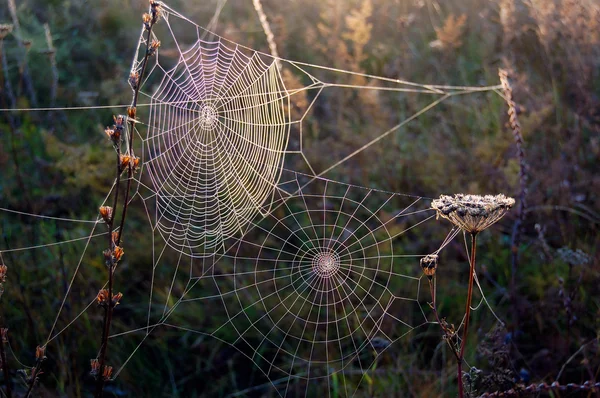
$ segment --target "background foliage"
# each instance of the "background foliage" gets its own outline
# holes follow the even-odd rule
[[[564,364],[560,384],[597,380],[600,370],[600,263],[598,258],[600,214],[600,8],[595,3],[575,0],[405,0],[262,1],[282,57],[376,75],[399,77],[415,82],[466,85],[495,85],[499,66],[509,69],[525,142],[528,190],[523,236],[518,247],[510,245],[515,213],[481,237],[480,276],[487,297],[507,327],[499,327],[488,311],[476,311],[467,360],[482,372],[473,375],[477,393],[507,389],[521,383],[555,381]],[[144,0],[110,0],[99,2],[22,0],[16,4],[20,28],[2,42],[1,107],[113,105],[129,103],[128,71],[139,32],[140,16],[148,3]],[[507,120],[505,103],[497,94],[470,95],[441,105],[326,176],[333,179],[428,197],[454,192],[519,194],[519,160]],[[0,118],[0,206],[36,214],[93,219],[112,182],[111,151],[102,130],[122,108],[111,110],[1,113]],[[274,390],[245,357],[227,345],[172,331],[156,331],[107,391],[116,396],[226,396],[251,387],[243,396],[276,396]],[[2,321],[10,329],[11,369],[34,363],[35,347],[46,338],[83,247],[76,243],[3,255],[10,272],[2,300]],[[452,396],[455,392],[453,359],[441,341],[439,327],[419,329],[390,348],[372,376],[363,383],[356,396]],[[313,112],[306,138],[309,161],[319,169],[344,156],[352,142],[375,137],[380,128],[425,106],[417,100],[382,103],[366,90],[356,97],[332,91],[326,106]],[[96,356],[102,313],[91,308],[49,348],[38,394],[45,396],[90,396],[89,359]],[[127,329],[127,314],[143,311],[151,270],[145,216],[141,211],[128,221],[127,255],[116,280],[125,297],[116,312],[115,330]],[[84,236],[88,230],[58,222],[43,222],[2,212],[0,248],[23,247]],[[447,249],[438,279],[439,311],[457,324],[462,316],[468,265],[459,239]],[[268,53],[267,43],[251,2],[230,1],[223,7],[215,33]],[[106,278],[99,254],[84,258],[85,277],[92,287],[71,293],[88,303]],[[205,27],[214,14],[217,3],[173,1],[171,5]],[[109,355],[132,351],[131,341],[112,339]],[[219,324],[223,320],[211,319],[211,309],[198,306],[196,322]],[[0,23],[13,23],[7,5],[0,6]],[[327,384],[312,384],[309,395],[326,394]],[[288,70],[285,83],[291,88],[302,83]],[[50,28],[55,53],[49,52],[44,23]],[[414,247],[425,247],[429,236],[417,236]],[[519,251],[518,268],[511,267],[511,252]],[[298,112],[307,106],[308,98],[294,104]],[[13,373],[16,390],[23,389],[19,376]],[[351,84],[367,84],[359,78]]]

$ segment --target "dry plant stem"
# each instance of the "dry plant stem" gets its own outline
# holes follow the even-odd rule
[[[36,378],[37,378],[40,371],[40,368],[42,361],[38,359],[34,368],[32,371],[31,375],[31,379],[29,383],[28,384],[29,386],[27,391],[24,397],[26,398],[30,398],[33,391],[33,387],[35,386],[36,382]]]
[[[460,348],[457,360],[457,372],[459,392],[459,397],[464,398],[464,389],[462,377],[462,366],[468,333],[468,329],[470,317],[475,269],[476,249],[476,233],[472,233],[471,238],[470,271],[465,314],[465,320]]]
[[[102,371],[105,365],[106,356],[110,326],[112,319],[113,306],[112,301],[112,296],[114,268],[114,261],[111,255],[108,270],[108,295],[109,299],[107,304],[104,309],[103,324],[100,353],[99,357],[100,371],[97,376],[96,391],[95,397],[102,397],[104,383],[104,379],[102,375]],[[120,143],[117,145],[116,168],[117,175],[115,185],[115,192],[113,204],[113,213],[107,223],[108,235],[108,248],[112,254],[114,243],[112,237],[112,231],[115,218],[115,211],[118,200],[121,170],[120,156],[121,154],[121,148]]]
[[[6,354],[3,341],[0,341],[0,355],[2,362],[2,368],[6,386],[6,396],[9,398],[13,397],[12,396],[11,388],[10,383],[10,374],[8,364],[6,358]]]
[[[103,394],[104,383],[105,381],[102,373],[104,369],[109,335],[113,312],[115,305],[112,300],[113,294],[113,277],[115,264],[113,258],[111,257],[109,269],[108,292],[108,303],[105,308],[104,323],[101,346],[101,351],[99,357],[99,374],[97,380],[95,398],[101,398]],[[120,176],[122,171],[120,159],[121,149],[119,144],[117,151],[117,179],[115,187],[115,197],[112,217],[108,225],[109,232],[108,236],[109,244],[109,248],[112,252],[113,246],[119,246],[120,244],[127,212],[133,174],[133,168],[132,164],[128,164],[128,178],[123,207],[123,212],[118,231],[118,239],[113,243],[112,235],[112,231],[119,190]],[[146,42],[146,51],[141,69],[140,78],[140,82],[143,76],[148,62],[152,24],[148,30]],[[133,141],[135,120],[129,119],[130,132],[129,136],[128,147],[131,156],[133,156]],[[136,109],[139,93],[139,83],[136,87],[131,107]]]
[[[151,34],[153,25],[150,25],[147,35],[146,42],[146,50],[140,71],[139,81],[135,88],[131,108],[135,110],[137,106],[141,82],[148,64],[150,44],[151,44]],[[117,247],[120,243],[124,226],[128,205],[134,169],[132,164],[129,162],[128,169],[128,178],[123,209],[123,213],[119,230],[118,238],[116,243]],[[129,118],[129,127],[130,131],[129,138],[128,147],[131,156],[134,156],[133,147],[133,141],[135,124],[135,120]]]
[[[511,295],[511,300],[514,301],[515,293],[516,274],[518,267],[518,248],[520,244],[521,231],[526,212],[527,180],[528,180],[527,171],[527,166],[523,144],[523,138],[519,121],[515,102],[513,100],[513,91],[508,76],[508,72],[503,69],[499,69],[499,76],[505,100],[507,104],[508,108],[509,123],[511,128],[517,151],[517,155],[519,162],[519,182],[520,186],[519,199],[519,203],[517,211],[517,219],[514,224],[511,239],[512,252],[511,259],[511,281],[510,285]]]
[[[458,360],[458,353],[455,347],[452,345],[451,338],[452,337],[445,325],[440,319],[437,309],[436,299],[436,295],[434,285],[434,278],[429,279],[430,293],[432,298],[432,302],[431,306],[438,324],[442,330],[447,343]]]

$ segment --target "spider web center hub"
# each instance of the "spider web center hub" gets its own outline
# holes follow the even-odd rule
[[[339,271],[340,267],[340,257],[336,252],[332,251],[328,251],[321,253],[317,254],[313,259],[312,264],[313,271],[321,278],[329,278],[335,275]]]
[[[218,110],[212,105],[208,104],[204,105],[200,111],[199,120],[200,125],[202,129],[210,131],[214,129],[218,121]]]

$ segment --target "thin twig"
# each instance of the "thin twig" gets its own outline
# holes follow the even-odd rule
[[[105,304],[104,321],[100,352],[98,362],[96,390],[95,397],[99,398],[103,397],[103,390],[105,381],[110,378],[110,372],[105,374],[105,366],[108,341],[114,308],[119,303],[113,298],[114,274],[116,265],[115,256],[109,255],[108,260],[109,275],[108,284],[108,298]],[[122,153],[120,144],[123,137],[119,135],[117,149],[117,174],[113,212],[107,223],[109,231],[108,238],[110,252],[119,247],[123,233],[129,202],[134,169],[134,162],[128,162],[128,179],[123,202],[123,210],[116,238],[113,237],[113,228],[118,200],[120,177],[123,171]],[[128,141],[127,156],[134,157],[133,144],[137,103],[139,95],[140,86],[151,52],[151,42],[152,28],[158,19],[159,3],[150,1],[151,20],[146,20],[146,14],[143,21],[147,31],[146,44],[146,49],[138,77],[135,80],[134,93],[132,103],[128,110],[129,134]]]
[[[476,233],[471,233],[471,241],[470,270],[469,281],[465,314],[465,320],[463,328],[463,333],[458,358],[458,367],[457,371],[459,392],[459,397],[464,398],[464,390],[462,376],[462,366],[468,333],[468,329],[470,317],[474,277],[475,272],[476,250]]]
[[[527,170],[527,165],[523,143],[524,142],[519,121],[515,102],[513,100],[513,91],[508,78],[508,72],[503,69],[499,69],[499,76],[508,110],[509,122],[517,150],[517,155],[519,162],[519,181],[520,185],[519,200],[519,204],[517,210],[517,218],[514,224],[511,239],[512,252],[511,257],[511,280],[510,285],[511,299],[514,303],[516,279],[516,275],[518,268],[518,264],[519,248],[523,222],[525,218],[527,203],[527,183],[528,179]]]

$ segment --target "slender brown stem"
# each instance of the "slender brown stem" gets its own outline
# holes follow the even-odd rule
[[[103,396],[103,390],[105,382],[103,372],[104,372],[108,342],[114,307],[117,303],[113,303],[113,291],[115,263],[113,256],[110,257],[108,286],[108,302],[105,308],[101,347],[99,358],[99,368],[97,378],[95,397],[100,398]],[[116,189],[112,216],[108,223],[109,235],[109,247],[111,251],[120,244],[127,214],[134,168],[130,161],[128,167],[128,172],[127,185],[124,197],[123,208],[116,241],[112,237],[112,232],[118,200],[120,177],[122,172],[120,159],[121,149],[119,144],[117,151],[117,172]],[[151,34],[153,25],[150,26],[147,32],[146,45],[146,49],[139,76],[139,80],[135,88],[131,107],[135,116],[135,111],[139,95],[140,84],[147,66],[149,56]],[[133,144],[133,140],[135,124],[135,120],[130,115],[129,120],[129,131],[128,150],[130,156],[134,157]]]
[[[142,78],[143,78],[148,62],[149,56],[150,42],[153,25],[150,25],[147,33],[146,44],[146,49],[143,61],[140,69],[139,80],[135,88],[131,108],[136,110]],[[119,232],[116,244],[119,245],[121,240],[125,220],[127,212],[128,205],[134,168],[130,162],[128,169],[128,179],[123,208],[123,214],[119,228]],[[129,125],[130,129],[128,147],[131,156],[134,156],[133,144],[135,123],[137,122],[131,118],[129,120]]]
[[[38,359],[34,368],[31,373],[28,390],[24,396],[24,398],[30,398],[32,392],[37,380],[39,374],[42,361],[41,359]]]
[[[10,374],[5,352],[4,343],[3,341],[0,341],[0,355],[2,362],[2,368],[4,376],[6,387],[6,397],[11,398],[12,396],[11,388],[10,383]]]
[[[440,320],[437,309],[435,288],[434,287],[434,280],[435,276],[429,280],[430,293],[432,298],[432,302],[431,306],[438,324],[442,330],[444,334],[445,339],[452,351],[456,358],[458,359],[458,353],[456,349],[452,344],[452,332],[448,330],[445,323]]]
[[[470,317],[472,297],[476,260],[476,233],[472,233],[471,238],[470,271],[465,314],[465,320],[460,348],[458,356],[457,372],[459,393],[460,398],[464,398],[464,389],[462,377],[462,366],[468,333],[468,329]]]
[[[112,302],[112,294],[114,267],[114,262],[111,254],[108,266],[108,304],[104,307],[103,326],[99,359],[99,373],[97,376],[96,391],[95,396],[99,398],[102,397],[104,385],[103,369],[105,365],[109,331],[112,318],[113,307]],[[113,212],[107,223],[108,235],[108,248],[112,254],[114,248],[114,244],[112,236],[112,232],[115,216],[115,211],[118,201],[121,170],[121,164],[120,159],[121,151],[120,140],[117,145],[116,170],[117,176],[115,186],[115,192],[113,204]]]

